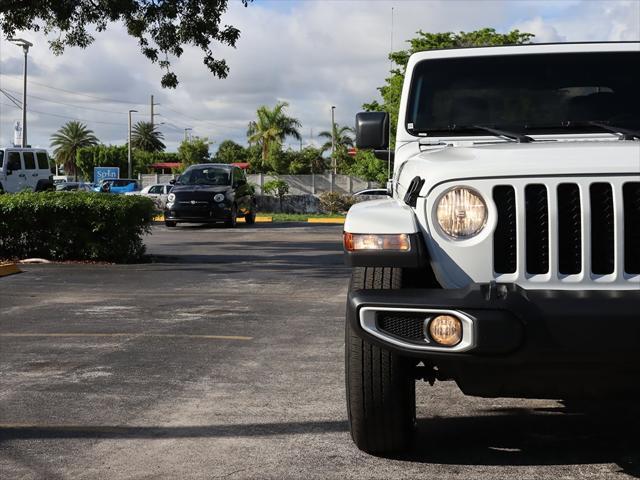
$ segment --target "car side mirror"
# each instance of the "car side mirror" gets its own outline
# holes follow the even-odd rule
[[[356,132],[356,145],[358,149],[362,149],[385,150],[389,148],[389,114],[386,112],[361,112],[356,115],[355,134]]]
[[[169,184],[174,185],[175,185],[176,181],[175,179],[171,179],[169,182]]]

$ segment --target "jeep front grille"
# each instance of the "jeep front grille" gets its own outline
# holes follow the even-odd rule
[[[578,275],[592,280],[611,275],[621,277],[640,274],[640,182],[621,179],[594,182],[588,178],[580,179],[549,181],[542,179],[523,184],[494,186],[492,194],[497,210],[497,223],[493,238],[494,270],[496,277],[520,272],[519,278],[524,280],[545,274],[557,279]]]
[[[624,252],[625,264],[625,270],[630,273],[640,273],[640,182],[626,183],[623,188],[623,196],[625,208],[624,211],[624,236],[625,248]]]

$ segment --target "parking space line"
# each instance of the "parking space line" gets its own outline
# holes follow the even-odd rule
[[[187,338],[200,339],[221,340],[248,341],[253,339],[253,337],[241,336],[213,335],[183,334],[172,334],[132,333],[0,333],[0,337],[9,337],[13,338],[28,337],[127,337],[160,338]]]

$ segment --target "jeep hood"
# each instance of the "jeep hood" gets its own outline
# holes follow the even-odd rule
[[[522,144],[513,142],[478,145],[441,147],[415,154],[398,167],[399,171],[398,178],[399,190],[404,191],[413,177],[419,176],[427,180],[421,194],[425,194],[434,186],[442,182],[478,178],[536,176],[566,176],[636,174],[640,177],[640,141],[614,141],[579,141],[545,142]]]

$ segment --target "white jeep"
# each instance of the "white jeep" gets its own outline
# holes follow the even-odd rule
[[[50,168],[48,155],[45,149],[31,148],[10,147],[6,148],[0,148],[0,193],[16,193],[24,190],[41,191],[53,189],[53,176]]]
[[[561,399],[605,398],[632,399],[640,390],[640,123],[640,42],[556,44],[438,50],[414,54],[408,62],[399,113],[389,199],[358,203],[349,210],[344,227],[345,257],[353,268],[346,318],[346,386],[350,432],[360,450],[385,455],[408,448],[415,423],[415,380],[453,380],[465,394],[486,397],[515,397]],[[389,122],[387,113],[365,112],[356,115],[357,148],[371,148],[387,159]]]

